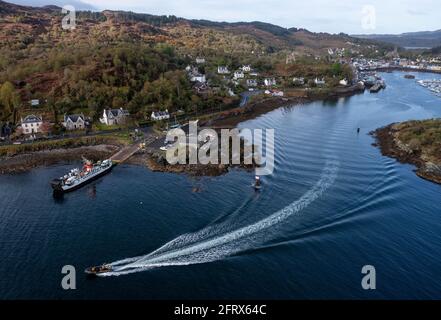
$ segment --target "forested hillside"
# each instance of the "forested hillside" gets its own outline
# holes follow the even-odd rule
[[[326,61],[317,62],[313,59],[297,59],[297,61],[309,61],[309,67],[299,63],[283,67],[286,57],[313,57],[317,55],[326,55],[328,48],[347,48],[346,54],[363,51],[366,55],[377,51],[378,47],[366,44],[363,40],[357,40],[345,35],[315,34],[302,29],[287,29],[261,22],[241,23],[220,23],[197,20],[188,20],[172,16],[157,16],[127,12],[78,12],[75,30],[63,30],[61,23],[63,16],[60,8],[53,6],[38,8],[24,7],[0,1],[0,120],[17,120],[23,110],[30,109],[30,100],[37,99],[41,101],[41,110],[55,116],[66,113],[82,112],[96,120],[104,108],[127,108],[135,117],[142,118],[154,109],[185,110],[204,109],[228,98],[223,88],[214,95],[202,97],[195,93],[184,69],[198,56],[206,57],[207,62],[202,71],[211,75],[213,84],[218,85],[220,79],[215,76],[217,65],[229,65],[233,70],[243,64],[250,64],[263,74],[278,70],[287,77],[307,69],[312,76],[315,70],[332,72]]]

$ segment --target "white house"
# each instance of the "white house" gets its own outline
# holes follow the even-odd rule
[[[39,99],[34,99],[30,101],[30,103],[32,107],[36,107],[40,105],[40,103]]]
[[[264,81],[265,86],[269,87],[271,86],[275,86],[277,83],[275,79],[273,78],[266,78]]]
[[[343,79],[339,81],[339,84],[343,86],[347,86],[348,84],[348,80],[347,79]]]
[[[283,91],[275,90],[265,90],[265,94],[268,95],[270,95],[276,97],[282,97],[284,96],[284,92]]]
[[[196,59],[196,63],[199,64],[204,64],[206,62],[205,59],[206,58],[197,57]]]
[[[86,120],[83,114],[78,114],[76,115],[64,115],[64,120],[62,124],[66,129],[67,130],[81,130],[85,129],[86,125]]]
[[[243,79],[245,76],[243,71],[236,71],[234,74],[234,79]]]
[[[42,117],[34,115],[29,115],[24,118],[25,119],[21,118],[21,126],[24,134],[32,134],[41,132],[41,127],[43,123]]]
[[[249,65],[243,65],[242,67],[242,71],[247,73],[250,72],[251,72],[251,66]]]
[[[247,79],[247,86],[250,87],[257,87],[258,83],[256,79]]]
[[[324,78],[318,79],[319,78],[315,78],[314,83],[319,86],[325,85],[326,83]]]
[[[294,77],[293,79],[293,83],[296,85],[303,85],[305,84],[305,80],[304,77]]]
[[[223,66],[219,66],[218,69],[218,74],[229,74],[230,72],[228,68],[229,67]]]
[[[160,121],[170,119],[170,115],[168,111],[169,110],[164,110],[166,111],[158,111],[152,112],[151,116],[151,120],[156,121]]]
[[[194,73],[190,75],[190,81],[193,82],[197,82],[206,83],[206,76],[202,74],[198,73]]]
[[[128,116],[130,115],[128,111],[121,108],[119,109],[104,109],[103,116],[104,117],[100,119],[100,122],[109,126],[113,125],[124,124],[126,121]]]

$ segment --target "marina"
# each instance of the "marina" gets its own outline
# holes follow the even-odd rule
[[[441,97],[441,80],[439,79],[433,79],[431,80],[421,80],[417,81],[418,84],[423,87],[427,89],[431,92],[437,96]]]

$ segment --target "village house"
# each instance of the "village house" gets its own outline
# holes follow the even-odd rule
[[[192,75],[191,73],[190,80],[192,82],[196,82],[205,83],[206,81],[206,76],[200,73],[193,73]]]
[[[64,115],[64,120],[62,124],[65,129],[70,131],[73,130],[82,130],[86,128],[86,122],[87,122],[83,114],[79,114],[75,115]]]
[[[347,79],[343,79],[339,81],[339,84],[343,86],[347,86],[348,84],[348,80]]]
[[[246,73],[252,72],[251,71],[251,66],[249,65],[243,65],[242,67],[242,71]]]
[[[274,97],[282,97],[284,96],[284,92],[279,90],[265,90],[265,94],[268,95],[270,95]]]
[[[279,90],[273,90],[272,95],[275,97],[282,97],[284,96],[284,92]]]
[[[322,86],[326,84],[325,80],[324,78],[318,79],[320,78],[315,78],[314,83],[318,86]]]
[[[32,99],[34,100],[30,100],[30,105],[33,107],[38,107],[40,105],[40,101],[37,99]]]
[[[192,67],[188,66],[186,69],[191,82],[200,82],[204,83],[207,81],[205,75],[200,73],[198,68],[196,67]]]
[[[109,126],[123,124],[127,121],[127,117],[130,115],[128,111],[122,108],[118,109],[104,109],[103,114],[103,118],[100,119],[100,122]]]
[[[196,59],[196,63],[199,64],[204,64],[206,62],[205,59],[206,58],[197,57]]]
[[[25,135],[37,133],[41,132],[41,127],[43,123],[42,117],[34,115],[29,115],[24,118],[24,120],[22,117],[21,122],[21,126],[22,130]]]
[[[228,68],[229,67],[223,66],[219,66],[218,69],[218,74],[229,74],[230,72]]]
[[[275,79],[273,78],[266,78],[264,81],[265,86],[269,87],[271,86],[275,86],[277,83]]]
[[[246,82],[248,87],[257,87],[258,83],[256,79],[247,79],[247,81]]]
[[[152,112],[151,116],[151,120],[156,121],[160,121],[170,119],[170,115],[168,111],[169,110],[164,110],[166,111],[156,111]]]
[[[234,79],[236,80],[240,79],[243,79],[245,76],[243,71],[239,70],[238,72],[237,70],[234,74]]]

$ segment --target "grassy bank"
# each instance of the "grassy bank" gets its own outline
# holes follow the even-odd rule
[[[430,119],[432,120],[416,121],[412,121],[395,124],[393,128],[395,132],[394,137],[401,143],[401,147],[411,153],[417,154],[419,153],[424,160],[441,164],[441,119]]]
[[[376,137],[383,155],[394,158],[403,163],[407,163],[414,164],[417,168],[416,174],[425,179],[441,184],[441,119],[432,119],[421,121],[411,121],[400,123],[392,124],[386,127],[378,129],[373,133]]]
[[[0,157],[5,156],[11,156],[26,153],[59,149],[67,149],[79,147],[99,145],[103,144],[116,145],[126,145],[130,142],[128,134],[119,133],[115,134],[102,136],[90,136],[75,138],[69,138],[56,140],[40,141],[18,145],[14,145],[0,146]]]

